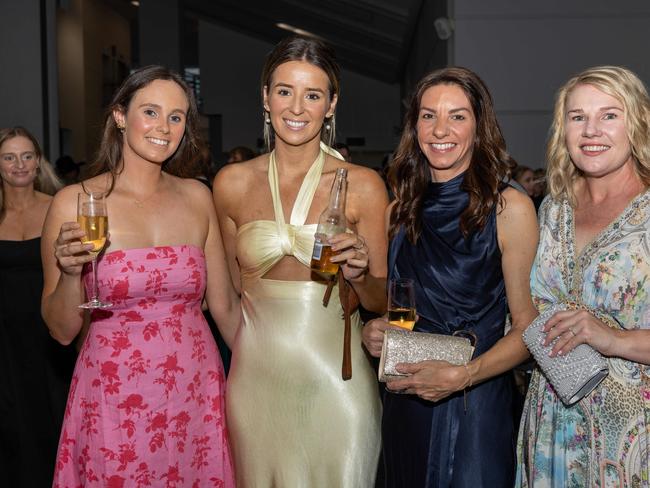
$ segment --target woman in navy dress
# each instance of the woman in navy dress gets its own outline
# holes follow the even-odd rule
[[[514,436],[513,387],[508,371],[528,357],[520,334],[536,315],[530,296],[528,280],[538,238],[535,210],[530,198],[505,184],[515,163],[507,153],[488,89],[476,74],[464,68],[446,68],[427,75],[417,85],[406,116],[405,127],[389,176],[397,200],[388,208],[389,236],[389,277],[414,279],[418,319],[414,330],[440,334],[468,331],[478,337],[473,360],[466,366],[455,366],[441,360],[399,365],[398,369],[410,375],[387,383],[382,424],[386,487],[512,487],[514,475]],[[372,321],[364,329],[364,343],[371,354],[378,357],[387,323],[386,318]],[[507,305],[512,316],[512,329],[503,336]]]

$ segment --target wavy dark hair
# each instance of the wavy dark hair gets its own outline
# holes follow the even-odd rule
[[[417,136],[417,124],[422,96],[427,89],[439,85],[455,85],[461,88],[468,98],[476,121],[476,132],[470,164],[460,188],[469,194],[469,203],[460,218],[460,229],[466,238],[486,225],[489,215],[501,199],[500,190],[503,181],[510,177],[510,173],[516,164],[513,158],[507,153],[504,139],[495,115],[492,98],[484,82],[471,70],[461,67],[449,67],[432,72],[419,81],[412,94],[405,117],[404,128],[401,139],[388,173],[389,184],[396,197],[396,202],[392,209],[388,237],[393,237],[402,225],[410,242],[416,243],[421,231],[420,217],[423,198],[431,178],[428,161],[420,149]]]
[[[268,55],[261,76],[262,99],[265,88],[270,86],[272,76],[276,68],[282,64],[292,61],[305,61],[323,70],[327,75],[329,82],[329,98],[331,103],[335,95],[339,98],[340,90],[340,68],[337,62],[334,50],[330,46],[316,38],[309,38],[298,36],[291,36],[280,41]],[[330,128],[324,127],[321,131],[321,140],[331,146],[335,133],[335,113],[331,118],[324,120]],[[275,133],[270,123],[266,123],[267,115],[263,109],[264,129],[264,136],[267,148],[270,151],[274,141]]]
[[[193,92],[179,74],[163,66],[153,65],[138,69],[128,76],[115,93],[105,113],[103,133],[99,149],[89,169],[89,178],[105,172],[110,173],[111,177],[110,187],[107,194],[111,192],[114,186],[116,177],[123,171],[123,135],[118,128],[113,116],[113,111],[127,112],[131,101],[137,92],[156,80],[174,81],[184,92],[188,101],[188,111],[186,115],[185,130],[183,138],[174,154],[163,163],[163,170],[170,174],[185,178],[198,177],[200,170],[197,165],[204,144],[199,134],[198,125],[198,110]]]

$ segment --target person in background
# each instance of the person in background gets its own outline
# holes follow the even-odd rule
[[[529,356],[520,334],[537,314],[530,297],[528,282],[537,242],[537,223],[532,201],[521,192],[505,184],[514,162],[507,152],[487,87],[476,74],[465,68],[451,67],[429,73],[416,85],[406,113],[404,131],[388,175],[396,198],[387,211],[391,241],[389,251],[389,278],[414,280],[417,314],[416,331],[448,335],[463,333],[476,335],[474,358],[466,365],[456,366],[442,360],[396,365],[407,377],[387,382],[382,423],[386,487],[464,487],[511,487],[514,477],[514,387],[510,370]],[[386,317],[369,322],[363,329],[363,341],[371,355],[379,358],[388,322]],[[506,307],[511,314],[512,327],[504,337]]]
[[[327,205],[337,168],[346,168],[349,182],[345,210],[348,231],[329,240],[338,255],[334,259],[366,308],[383,312],[386,306],[385,281],[386,242],[382,212],[388,203],[383,184],[373,170],[339,160],[328,145],[335,131],[335,114],[339,93],[339,69],[332,50],[319,40],[295,37],[282,40],[268,56],[262,73],[263,119],[269,148],[274,150],[245,163],[225,166],[215,177],[213,192],[232,275],[241,292],[244,321],[233,343],[227,395],[227,415],[239,487],[374,487],[380,445],[379,430],[380,406],[375,374],[361,346],[359,314],[352,315],[352,379],[344,381],[341,374],[344,324],[337,286],[333,291],[327,308],[322,304],[327,282],[312,275],[310,264],[318,218]]]
[[[526,166],[519,165],[512,171],[512,177],[515,181],[521,185],[521,186],[531,198],[534,196],[534,174],[533,170]]]
[[[80,164],[75,163],[72,157],[64,154],[55,161],[55,165],[56,173],[65,185],[73,184],[79,182],[80,172]]]
[[[557,339],[550,355],[562,357],[581,344],[587,344],[607,358],[609,374],[597,387],[577,404],[566,408],[539,369],[532,375],[522,417],[517,449],[518,459],[516,487],[626,487],[647,486],[650,475],[650,303],[648,296],[650,277],[650,251],[648,245],[650,221],[650,98],[641,80],[629,70],[614,66],[601,66],[588,69],[568,80],[557,94],[547,153],[549,195],[540,208],[540,242],[531,276],[531,289],[536,306],[542,313],[554,304],[570,302],[583,308],[554,313],[545,326],[547,345]]]
[[[98,193],[106,199],[110,235],[98,263],[99,298],[113,304],[110,308],[92,310],[89,328],[76,365],[59,444],[54,486],[207,486],[234,487],[234,478],[225,422],[224,372],[216,345],[200,309],[204,299],[226,337],[234,335],[241,315],[239,301],[231,282],[210,191],[196,179],[195,161],[202,145],[198,132],[198,113],[193,93],[179,74],[160,66],[147,66],[130,74],[114,95],[107,112],[99,152],[89,179],[61,190],[53,201],[44,226],[42,249],[45,281],[41,310],[52,335],[64,345],[74,340],[82,327],[85,315],[78,306],[90,295],[92,275],[82,270],[92,259],[93,244],[81,241],[88,237],[76,221],[78,194]]]
[[[23,127],[0,129],[0,388],[0,476],[4,486],[32,488],[51,486],[63,413],[76,353],[72,346],[63,347],[50,337],[40,314],[40,302],[43,285],[43,277],[40,254],[41,234],[43,223],[54,193],[62,186],[53,169],[45,158],[35,137]]]
[[[228,151],[228,159],[226,164],[248,161],[256,157],[257,155],[253,150],[248,147],[244,146],[238,146]]]
[[[533,183],[534,183],[532,199],[537,212],[538,211],[544,198],[545,198],[547,192],[546,183],[546,168],[536,168],[533,172],[534,176]]]
[[[333,149],[337,150],[344,160],[348,162],[351,162],[351,155],[349,147],[347,144],[339,142],[333,144]]]

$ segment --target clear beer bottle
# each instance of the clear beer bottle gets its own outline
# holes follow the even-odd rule
[[[315,272],[329,278],[336,274],[339,268],[339,264],[330,262],[331,257],[337,253],[333,252],[327,239],[333,236],[345,232],[346,228],[346,223],[345,208],[347,185],[347,170],[343,168],[338,168],[336,174],[330,193],[329,203],[327,207],[320,216],[316,233],[311,262],[311,269]]]

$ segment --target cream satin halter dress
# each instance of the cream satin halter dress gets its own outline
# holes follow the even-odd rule
[[[341,380],[341,367],[344,326],[337,288],[326,309],[322,303],[325,285],[311,281],[285,281],[261,278],[284,256],[293,256],[307,267],[310,263],[316,225],[304,225],[320,178],[326,155],[322,150],[302,182],[288,225],[284,220],[274,154],[270,156],[268,175],[276,221],[259,220],[246,223],[238,229],[236,245],[241,274],[243,321],[235,341],[227,389],[227,417],[238,488],[303,487],[344,488],[374,487],[380,444],[380,404],[375,374],[361,346],[361,324],[357,312],[352,316],[352,380]]]

